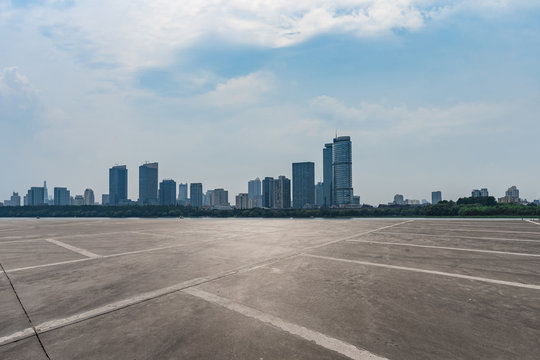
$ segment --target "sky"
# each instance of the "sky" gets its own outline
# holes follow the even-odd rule
[[[0,0],[0,152],[3,165],[0,175],[0,202],[16,191],[22,194],[46,180],[51,194],[54,186],[68,187],[72,195],[82,194],[86,188],[94,189],[98,201],[108,190],[108,169],[115,164],[128,165],[130,199],[138,199],[138,166],[146,161],[159,162],[159,179],[171,178],[181,183],[202,182],[204,189],[226,188],[232,204],[237,193],[246,192],[249,179],[292,174],[291,162],[315,161],[316,181],[322,180],[322,149],[336,134],[350,136],[353,143],[353,188],[363,204],[389,203],[398,192],[409,199],[431,199],[431,191],[440,190],[445,200],[469,196],[472,189],[487,187],[492,195],[500,198],[508,187],[516,185],[527,200],[540,199],[540,2],[533,0],[479,0],[475,1],[401,0],[264,1],[228,0],[107,0]]]

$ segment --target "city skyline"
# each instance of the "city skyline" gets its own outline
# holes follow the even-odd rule
[[[321,140],[345,134],[354,139],[352,187],[365,203],[387,203],[396,192],[420,199],[429,199],[431,191],[440,189],[451,200],[470,192],[471,185],[486,187],[500,197],[512,183],[520,187],[523,198],[540,199],[540,170],[534,159],[540,151],[538,114],[540,110],[540,22],[540,4],[536,1],[388,1],[273,3],[258,2],[250,5],[234,1],[207,7],[204,1],[186,4],[175,2],[113,4],[97,0],[93,2],[9,1],[0,3],[0,133],[4,135],[0,144],[5,172],[0,177],[0,194],[2,198],[48,181],[51,185],[69,188],[74,194],[82,194],[86,187],[92,187],[97,195],[109,192],[105,170],[117,162],[129,167],[128,198],[138,199],[137,167],[146,161],[160,162],[160,177],[189,183],[202,182],[211,189],[226,187],[232,195],[245,191],[245,180],[280,174],[292,179],[290,163],[301,161],[315,162],[316,183],[322,180]]]

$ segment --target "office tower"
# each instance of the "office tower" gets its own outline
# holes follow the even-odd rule
[[[353,196],[353,199],[352,204],[355,205],[360,205],[360,196]]]
[[[471,195],[473,197],[480,197],[481,195],[481,191],[477,189],[473,189],[475,190],[472,190]]]
[[[324,206],[324,186],[323,182],[318,182],[315,186],[315,205],[322,207]]]
[[[482,188],[480,191],[480,196],[484,197],[488,197],[489,195],[488,189],[486,188]]]
[[[333,203],[336,205],[340,205],[351,204],[353,199],[352,174],[352,144],[349,136],[342,136],[334,138],[332,147],[333,159]]]
[[[248,190],[249,208],[253,208],[262,207],[262,202],[261,183],[260,179],[257,177],[257,178],[248,182]]]
[[[266,208],[273,208],[274,206],[274,194],[273,196],[274,188],[274,178],[270,177],[265,177],[262,182],[262,187],[263,207]]]
[[[44,195],[43,204],[48,204],[49,202],[48,195],[48,191],[46,183],[46,181],[44,181],[44,185],[43,188],[44,190],[43,197]]]
[[[333,188],[332,184],[333,178],[333,152],[332,150],[333,144],[328,142],[323,150],[323,185],[324,189],[322,202],[322,206],[329,207],[333,204],[332,199]]]
[[[293,163],[292,166],[293,198],[293,207],[298,209],[303,208],[306,206],[311,206],[315,204],[315,189],[314,162],[300,162],[298,163]]]
[[[116,165],[109,169],[109,205],[116,205],[127,202],[128,186],[128,171],[126,165]]]
[[[21,206],[21,198],[17,192],[13,192],[12,196],[10,198],[8,207],[9,206]]]
[[[109,194],[102,194],[102,205],[109,205],[110,201],[109,198]]]
[[[225,190],[221,188],[217,188],[219,189],[214,189],[211,194],[211,205],[212,207],[219,206],[229,206],[228,197],[228,191]]]
[[[291,208],[291,183],[290,179],[289,179],[284,176],[279,176],[278,179],[274,179],[273,184],[273,208],[281,209],[284,208]]]
[[[28,191],[26,197],[26,201],[25,205],[32,206],[39,206],[44,205],[46,204],[44,199],[45,188],[43,187],[31,187]]]
[[[442,200],[442,195],[441,191],[435,191],[433,192],[432,193],[432,204],[436,204]]]
[[[178,188],[179,192],[178,197],[178,204],[182,206],[186,206],[187,205],[188,197],[188,185],[189,184],[185,183],[186,184],[180,183]]]
[[[404,196],[400,194],[396,194],[394,197],[394,199],[393,204],[398,205],[403,205],[405,204],[404,200]]]
[[[140,166],[139,167],[139,197],[138,202],[142,205],[154,205],[158,203],[158,162],[152,163],[146,163]]]
[[[246,209],[250,208],[249,201],[249,194],[247,193],[239,193],[236,197],[236,206],[234,206],[238,209]],[[260,180],[259,182],[259,190],[260,188]]]
[[[501,198],[499,198],[499,202],[502,203],[520,203],[519,192],[519,191],[516,186],[512,186],[505,192],[505,196]]]
[[[168,206],[176,204],[176,183],[174,180],[168,179],[162,181],[159,185],[159,204],[163,206]]]
[[[203,207],[211,207],[212,205],[212,196],[213,190],[207,190],[206,193],[203,193],[203,197],[202,204]]]
[[[196,208],[202,208],[203,194],[203,188],[202,183],[191,183],[190,186],[190,206]]]
[[[71,198],[71,205],[76,206],[80,206],[84,205],[84,199],[83,195],[77,195],[73,198]]]
[[[84,205],[94,205],[95,203],[95,198],[93,189],[87,188],[84,193]]]
[[[71,205],[71,200],[70,191],[66,189],[68,188],[62,187],[56,187],[53,189],[54,193],[54,205],[57,206],[66,206]]]

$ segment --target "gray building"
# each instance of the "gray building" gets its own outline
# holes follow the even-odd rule
[[[186,184],[180,183],[178,187],[179,192],[178,195],[178,204],[182,206],[186,206],[188,201],[188,185],[189,184],[185,183]]]
[[[139,197],[138,202],[142,205],[154,205],[158,203],[158,162],[152,163],[146,163],[140,166],[139,167]]]
[[[71,205],[71,200],[70,191],[65,187],[56,187],[53,189],[54,193],[54,205],[57,206],[66,206]]]
[[[333,188],[332,184],[333,180],[333,152],[332,150],[333,144],[328,142],[323,150],[323,192],[322,207],[330,207],[333,203],[332,198]]]
[[[291,183],[290,179],[289,179],[284,176],[279,176],[278,178],[273,180],[273,204],[272,208],[280,209],[287,208],[291,208]]]
[[[165,206],[176,205],[176,181],[169,179],[162,181],[159,185],[159,204]]]
[[[265,208],[273,208],[274,206],[274,178],[270,177],[265,177],[262,182],[262,191],[263,205],[261,205]]]
[[[101,204],[104,205],[109,205],[109,194],[102,194],[102,200]]]
[[[256,208],[261,207],[263,206],[262,202],[261,182],[259,178],[257,176],[257,178],[248,182],[248,194],[249,208]]]
[[[196,208],[202,208],[203,196],[203,188],[202,183],[191,183],[190,186],[190,206]]]
[[[400,194],[396,194],[394,197],[394,199],[393,204],[398,205],[405,205],[404,196]]]
[[[213,190],[211,196],[211,206],[214,207],[225,206],[229,206],[228,197],[228,191],[221,188],[219,188]]]
[[[109,169],[109,205],[116,205],[124,203],[127,203],[128,193],[128,171],[126,165],[116,165]]]
[[[76,206],[80,206],[84,205],[84,199],[83,195],[77,195],[73,198],[71,198],[71,205]]]
[[[442,201],[442,195],[441,191],[436,191],[432,192],[432,204],[436,204],[441,201]]]
[[[340,206],[341,205],[351,204],[353,200],[352,173],[352,143],[349,136],[342,136],[334,138],[332,147],[333,159],[333,204]]]
[[[21,198],[17,192],[13,192],[13,193],[9,200],[5,200],[4,202],[4,206],[12,206],[16,207],[17,206],[21,206]]]
[[[87,188],[84,193],[84,205],[94,205],[95,203],[95,198],[93,189]]]
[[[250,208],[249,199],[249,194],[247,193],[239,193],[236,197],[236,206],[234,206],[238,209],[246,209]],[[259,180],[259,184],[260,186],[260,182]]]
[[[318,182],[315,186],[315,205],[322,207],[324,206],[324,201],[325,197],[324,196],[324,183],[322,182]]]
[[[300,162],[298,163],[293,163],[292,166],[293,198],[293,208],[303,208],[307,206],[313,206],[315,203],[315,185],[314,162]]]
[[[27,192],[25,205],[32,206],[37,206],[46,205],[45,198],[45,188],[43,187],[31,187]]]

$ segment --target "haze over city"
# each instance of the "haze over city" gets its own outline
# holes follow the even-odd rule
[[[108,169],[118,162],[130,168],[129,198],[138,199],[137,167],[145,161],[160,162],[160,179],[171,178],[183,183],[203,182],[205,189],[224,188],[233,194],[247,191],[247,181],[259,177],[284,175],[291,178],[291,162],[315,161],[315,180],[322,181],[322,147],[337,134],[351,136],[353,143],[353,187],[364,203],[388,203],[397,192],[413,199],[429,199],[432,190],[441,190],[446,200],[470,194],[472,189],[487,187],[494,196],[502,196],[511,185],[518,185],[522,197],[531,201],[540,198],[538,155],[539,112],[540,4],[533,1],[422,1],[300,2],[245,3],[232,1],[210,7],[201,2],[73,1],[0,1],[0,145],[4,170],[0,180],[0,200],[46,181],[50,188],[63,185],[79,195],[90,186],[98,195],[108,192]]]

